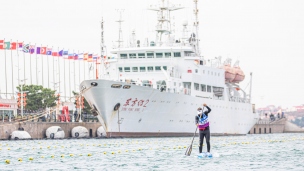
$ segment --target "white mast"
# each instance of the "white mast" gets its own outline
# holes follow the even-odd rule
[[[162,45],[162,35],[163,33],[167,33],[169,36],[171,33],[171,27],[170,16],[170,12],[175,10],[182,9],[182,7],[170,6],[169,8],[169,0],[167,0],[167,5],[165,5],[165,0],[161,0],[161,5],[158,7],[154,7],[153,9],[151,5],[149,9],[149,10],[156,11],[157,11],[157,20],[158,22],[156,28],[156,44],[160,46]]]
[[[123,9],[119,9],[121,10],[116,10],[118,11],[120,16],[119,15],[119,20],[115,21],[119,23],[119,34],[117,42],[118,42],[118,48],[124,47],[123,46],[122,42],[123,44],[123,38],[121,26],[122,22],[123,22],[122,17],[122,12],[125,10]]]
[[[97,73],[103,77],[101,78],[104,78],[104,74],[105,70],[104,65],[105,60],[104,58],[105,54],[104,53],[105,49],[104,40],[104,21],[102,16],[101,25],[101,42],[100,46],[101,50],[101,58],[100,62],[102,63],[100,63],[102,71],[101,70],[102,74],[102,75],[99,73]]]
[[[195,35],[192,35],[192,36],[195,40],[196,44],[195,42],[195,47],[196,55],[199,56],[200,56],[199,45],[199,37],[198,39],[199,35],[198,37],[199,28],[198,13],[199,12],[198,7],[198,0],[193,0],[194,2],[194,12],[195,18],[194,25],[195,31]]]

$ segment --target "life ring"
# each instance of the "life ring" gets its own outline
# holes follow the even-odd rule
[[[114,111],[115,111],[119,110],[120,106],[120,103],[117,103],[114,107]]]
[[[79,137],[79,133],[77,132],[75,132],[75,136],[76,138]]]
[[[50,139],[54,139],[54,133],[51,133],[50,135]]]

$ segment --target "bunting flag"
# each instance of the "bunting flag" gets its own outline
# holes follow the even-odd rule
[[[74,59],[74,54],[68,54],[68,59]]]
[[[29,53],[29,46],[31,45],[27,44],[24,44],[22,48],[23,52],[25,53]]]
[[[68,55],[68,51],[63,51],[63,55]]]
[[[58,52],[58,56],[63,56],[63,50],[61,50]]]
[[[74,53],[74,60],[78,60],[78,54]]]
[[[52,56],[58,56],[58,52],[52,52]]]
[[[98,56],[98,54],[94,54],[93,56],[93,60],[97,60]]]
[[[68,59],[68,51],[63,51],[63,57],[64,59]]]
[[[19,51],[23,51],[23,43],[18,43],[18,49]]]
[[[44,55],[49,55],[58,57],[62,57],[66,59],[82,60],[86,60],[89,62],[93,62],[93,61],[97,63],[98,61],[96,60],[101,60],[104,58],[102,57],[101,57],[97,54],[82,53],[76,54],[78,53],[70,53],[69,55],[68,51],[61,50],[59,51],[53,51],[52,48],[42,47],[36,47],[36,45],[25,44],[22,42],[7,42],[3,39],[4,40],[0,40],[0,49],[11,50],[15,50],[22,51],[25,53],[35,54],[33,53]],[[103,57],[106,58],[106,56]]]
[[[41,48],[40,47],[36,47],[36,54],[40,54],[40,50]]]
[[[10,49],[11,45],[10,42],[4,42],[4,49]]]
[[[16,47],[17,43],[16,42],[12,42],[11,45],[10,49],[12,50],[16,50]]]
[[[29,48],[30,55],[31,54],[35,53],[35,45],[30,45]]]
[[[4,40],[0,40],[0,49],[5,49],[3,48],[4,44]]]
[[[83,57],[84,55],[83,60],[87,60],[88,58],[88,53],[84,53]]]
[[[52,55],[52,48],[47,48],[46,51],[46,55]]]
[[[81,54],[78,54],[78,60],[83,60],[83,53],[79,53]]]
[[[93,61],[92,54],[88,54],[88,57],[87,62],[92,62]]]
[[[40,50],[40,54],[46,55],[46,51],[47,53],[46,49],[48,48],[45,47],[41,47]]]

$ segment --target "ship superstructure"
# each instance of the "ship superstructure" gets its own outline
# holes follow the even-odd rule
[[[149,9],[157,12],[157,20],[155,41],[145,41],[142,43],[136,39],[135,31],[132,32],[130,43],[123,48],[119,37],[119,44],[112,51],[117,57],[113,59],[103,59],[104,67],[101,79],[95,80],[86,80],[81,83],[80,88],[82,93],[89,103],[101,122],[108,136],[175,136],[192,135],[195,127],[194,118],[196,114],[196,109],[204,103],[211,107],[212,111],[209,116],[211,134],[221,135],[234,134],[246,134],[255,123],[257,116],[251,103],[250,96],[239,86],[239,82],[243,81],[245,76],[239,65],[238,61],[231,67],[231,59],[227,59],[221,64],[221,56],[209,62],[212,64],[207,66],[207,61],[201,55],[199,48],[198,27],[199,29],[197,0],[194,0],[194,10],[195,20],[193,24],[195,32],[187,34],[188,22],[183,22],[183,31],[182,38],[176,40],[172,33],[170,21],[171,12],[182,8],[183,7],[171,5],[168,1],[162,0],[158,7],[152,6]]]

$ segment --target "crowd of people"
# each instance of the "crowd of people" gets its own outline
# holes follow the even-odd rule
[[[270,121],[275,121],[276,119],[275,115],[272,113],[270,113],[269,117]],[[277,114],[277,120],[278,120],[285,117],[284,114],[284,112],[280,113],[282,114],[278,113]],[[269,113],[265,113],[265,118],[267,118],[268,114]]]

